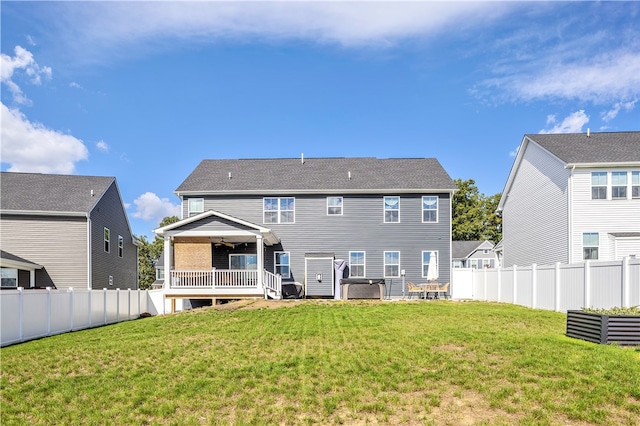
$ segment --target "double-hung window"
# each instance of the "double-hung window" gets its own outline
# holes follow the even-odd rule
[[[1,271],[1,287],[18,287],[18,270],[13,268],[1,268],[0,273]]]
[[[109,228],[104,227],[104,251],[108,253],[110,252],[110,232]]]
[[[612,188],[612,199],[627,199],[627,171],[621,172],[611,172]]]
[[[400,196],[384,196],[384,223],[395,223],[400,222]]]
[[[295,223],[295,199],[292,197],[272,197],[263,199],[263,219],[264,223]]]
[[[583,233],[583,260],[597,260],[598,258],[599,239],[599,235],[596,231],[596,233]]]
[[[343,197],[327,197],[327,215],[342,215],[343,213]]]
[[[607,172],[592,172],[591,175],[592,199],[607,199]]]
[[[275,252],[274,257],[275,273],[280,275],[284,278],[290,278],[290,252]]]
[[[360,277],[362,278],[366,276],[365,261],[365,256],[366,256],[364,251],[353,251],[349,253],[349,277]]]
[[[392,278],[400,276],[400,252],[396,251],[384,251],[384,278]]]
[[[631,182],[632,188],[631,190],[632,194],[632,198],[636,199],[640,198],[640,171],[633,171],[631,175]]]
[[[119,235],[118,238],[118,255],[121,259],[123,256],[123,250],[124,246],[123,241],[124,241],[123,237]]]
[[[188,217],[191,217],[204,212],[204,199],[202,198],[189,198],[188,201]]]
[[[438,216],[438,196],[422,196],[422,222],[437,222]]]

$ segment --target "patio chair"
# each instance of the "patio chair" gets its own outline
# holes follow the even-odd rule
[[[408,282],[407,285],[409,298],[411,299],[412,295],[416,292],[419,296],[420,295],[424,294],[424,288],[421,287],[416,285],[412,282]]]
[[[441,286],[440,285],[436,291],[436,295],[439,299],[441,294],[442,295],[445,299],[448,298],[448,294],[450,283],[448,282]]]

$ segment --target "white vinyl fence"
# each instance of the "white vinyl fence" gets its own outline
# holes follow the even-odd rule
[[[514,266],[509,268],[485,269],[453,269],[451,288],[453,299],[465,299],[511,303],[538,309],[554,310],[560,312],[588,307],[593,308],[631,307],[640,305],[640,259],[632,258],[625,258],[620,261],[587,261],[575,264],[533,265],[526,267]]]
[[[158,313],[146,290],[97,290],[79,289],[57,290],[49,288],[45,289],[25,289],[19,288],[14,290],[3,289],[0,293],[0,346],[21,342],[47,336],[99,326],[139,318],[142,313],[148,312],[152,314]]]

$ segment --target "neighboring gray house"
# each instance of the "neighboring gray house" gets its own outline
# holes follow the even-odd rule
[[[154,231],[165,238],[165,291],[168,297],[201,297],[264,296],[281,297],[281,283],[302,286],[307,297],[339,297],[341,278],[385,278],[387,295],[402,296],[402,280],[425,283],[430,256],[436,256],[440,283],[450,281],[451,257],[451,197],[457,187],[437,160],[426,158],[399,159],[351,158],[203,160],[175,191],[182,201],[182,220]]]
[[[41,287],[96,289],[108,288],[137,289],[137,248],[115,178],[109,177],[2,172],[0,176],[0,235],[3,287]]]
[[[630,255],[640,256],[640,132],[618,132],[594,133],[588,132],[575,134],[535,134],[525,135],[506,183],[498,209],[503,217],[503,239],[501,248],[503,255],[503,266],[579,262],[590,259],[605,260],[617,260]]]
[[[492,268],[499,266],[498,259],[494,250],[494,243],[485,239],[484,241],[452,241],[452,268],[469,268],[473,269]]]

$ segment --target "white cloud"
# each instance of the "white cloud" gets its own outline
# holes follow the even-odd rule
[[[5,54],[0,54],[0,76],[1,82],[7,86],[12,94],[15,102],[21,104],[30,104],[29,100],[24,94],[21,88],[14,82],[12,78],[16,70],[21,70],[29,77],[32,84],[40,85],[42,81],[42,77],[49,80],[53,74],[51,68],[46,66],[42,67],[38,65],[33,57],[32,53],[20,46],[16,46],[14,50],[16,56],[12,57]]]
[[[2,103],[1,108],[1,157],[3,162],[11,165],[8,171],[70,174],[74,172],[76,162],[88,159],[88,151],[83,142],[73,136],[49,129],[39,123],[31,123],[26,116],[16,109],[9,109]]]
[[[553,125],[552,129],[543,129],[538,132],[543,134],[560,133],[581,133],[583,126],[589,122],[589,117],[584,110],[579,110],[564,118],[562,122],[558,123],[555,118],[555,116],[548,116],[547,121],[547,125]]]
[[[36,43],[34,39],[31,35],[27,35],[26,38],[29,45],[34,46],[36,45]]]
[[[613,108],[607,111],[602,114],[602,121],[608,122],[617,117],[618,113],[622,110],[629,111],[633,110],[637,101],[637,100],[626,102],[619,102],[614,105]]]
[[[101,151],[106,153],[107,152],[108,152],[110,147],[109,146],[107,143],[102,140],[100,140],[100,141],[96,143],[96,147]]]
[[[519,151],[520,147],[519,145],[518,147],[516,147],[513,151],[509,152],[509,156],[512,157],[516,157]]]
[[[82,86],[76,82],[71,82],[69,85],[69,87],[73,88],[82,89]]]
[[[171,201],[167,198],[161,198],[153,192],[146,192],[133,201],[135,205],[136,209],[132,214],[132,217],[148,221],[153,221],[156,223],[160,223],[162,219],[168,216],[176,216],[180,217],[180,205],[171,203]]]

